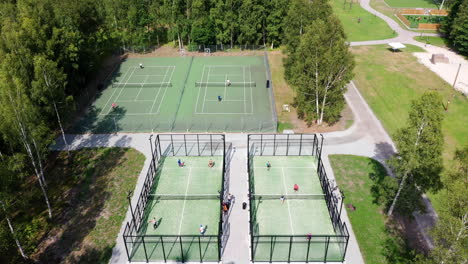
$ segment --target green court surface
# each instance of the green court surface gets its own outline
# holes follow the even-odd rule
[[[127,59],[116,68],[110,80],[106,83],[106,87],[97,96],[96,100],[86,114],[75,127],[74,132],[83,133],[146,132],[167,132],[172,131],[183,132],[187,131],[200,132],[276,132],[276,124],[273,115],[269,90],[266,86],[266,74],[265,58],[261,56],[243,57],[232,57],[179,57],[135,58]]]
[[[142,226],[137,235],[145,235],[145,244],[148,258],[152,260],[163,260],[163,250],[169,260],[181,260],[183,255],[185,260],[199,260],[200,250],[204,260],[218,260],[218,240],[210,235],[217,236],[219,231],[220,203],[219,193],[221,189],[222,179],[222,157],[166,157],[162,162],[160,168],[157,173],[152,194],[145,209],[145,215]],[[145,261],[145,251],[142,243],[135,243],[132,252],[132,261]],[[207,226],[204,236],[200,236],[199,225]],[[215,166],[211,168],[207,167],[210,159],[215,162]],[[185,167],[178,167],[178,159],[185,163]],[[153,222],[154,218],[159,223],[155,229]],[[203,198],[186,198],[192,195],[196,195]],[[192,237],[182,237],[185,235],[192,235]],[[182,245],[183,253],[179,250]]]
[[[268,261],[271,256],[273,261],[283,261],[289,258],[290,239],[292,239],[290,261],[305,261],[309,250],[308,261],[323,261],[326,253],[326,261],[341,260],[343,255],[345,241],[341,238],[328,237],[336,235],[330,217],[321,185],[317,173],[317,159],[313,156],[255,156],[253,160],[253,177],[252,174],[254,195],[251,202],[252,208],[252,216],[254,223],[254,235],[269,235],[276,236],[272,241],[270,237],[257,237],[254,250],[255,259],[259,261]],[[310,241],[304,237],[308,234],[314,235]],[[293,190],[294,183],[300,187],[298,191]],[[284,202],[279,199],[283,194],[286,198]],[[267,169],[266,164],[269,160],[271,168]],[[291,238],[291,235],[305,236]]]

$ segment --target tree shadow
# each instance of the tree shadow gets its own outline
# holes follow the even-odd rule
[[[105,151],[94,160],[88,163],[91,154],[79,155],[74,155],[75,161],[68,167],[65,161],[58,161],[64,163],[59,169],[48,175],[56,179],[49,179],[51,185],[67,185],[71,188],[56,187],[49,190],[57,189],[61,192],[51,193],[51,201],[58,201],[53,211],[59,213],[52,219],[54,228],[47,234],[47,238],[39,245],[38,263],[57,263],[61,262],[84,263],[106,263],[112,254],[112,245],[100,249],[100,245],[91,243],[85,238],[96,228],[106,228],[96,226],[99,217],[112,218],[112,212],[105,208],[106,204],[111,195],[110,186],[115,183],[111,177],[105,177],[115,168],[123,165],[126,149],[114,148]]]
[[[377,160],[385,165],[388,159],[389,159],[395,155],[395,151],[392,145],[386,142],[380,142],[375,145],[375,149],[374,151],[375,155],[372,158]]]

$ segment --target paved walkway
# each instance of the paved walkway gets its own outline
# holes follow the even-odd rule
[[[415,37],[421,35],[421,33],[416,32],[407,30],[402,28],[396,21],[389,17],[377,11],[370,6],[370,0],[361,0],[360,3],[361,7],[370,13],[375,15],[383,20],[388,24],[390,28],[396,32],[398,36],[394,38],[382,40],[364,41],[354,42],[350,42],[350,46],[374,45],[387,44],[390,42],[398,42],[415,45],[424,48],[424,44],[413,39]],[[430,33],[423,33],[422,32],[422,36],[438,36],[438,34]]]

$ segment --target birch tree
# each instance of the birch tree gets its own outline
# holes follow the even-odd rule
[[[298,112],[299,117],[310,123],[315,122],[320,125],[325,121],[331,123],[335,122],[340,119],[340,114],[344,106],[344,100],[345,86],[353,77],[353,71],[355,64],[353,58],[348,49],[348,45],[345,41],[345,36],[339,20],[335,16],[331,16],[325,20],[319,19],[314,20],[306,29],[306,33],[301,38],[300,43],[294,55],[296,59],[291,68],[291,82],[296,90],[296,96],[294,102]]]
[[[44,155],[42,155],[52,141],[52,134],[47,128],[40,115],[40,111],[31,102],[26,94],[27,88],[21,79],[16,75],[14,69],[10,66],[15,65],[16,60],[14,55],[8,54],[1,65],[0,74],[0,112],[3,118],[3,133],[6,138],[14,144],[19,144],[23,146],[24,150],[29,158],[47,206],[49,217],[52,218],[52,212],[51,207],[47,193],[47,185],[42,164]]]
[[[425,93],[419,99],[412,102],[408,120],[406,126],[399,130],[393,137],[398,151],[397,155],[390,160],[389,163],[395,172],[399,182],[399,186],[388,212],[389,217],[392,215],[396,207],[405,208],[401,213],[410,214],[415,210],[419,210],[420,198],[423,193],[429,190],[437,190],[441,188],[441,184],[440,175],[443,168],[442,159],[443,136],[442,131],[443,110],[440,95],[436,93]],[[411,190],[411,192],[405,192],[413,195],[411,199],[400,199],[405,190]]]
[[[2,214],[4,218],[7,222],[9,232],[14,240],[19,252],[23,259],[27,259],[28,258],[23,248],[13,224],[11,216],[7,208],[10,201],[14,201],[16,197],[11,183],[18,178],[20,178],[16,176],[18,175],[14,169],[22,166],[22,159],[16,159],[13,157],[4,157],[7,155],[1,157],[0,164],[0,205]]]
[[[65,97],[66,75],[57,67],[57,63],[46,59],[44,56],[35,56],[34,61],[35,79],[32,84],[33,88],[33,97],[37,99],[40,103],[44,103],[46,108],[52,105],[61,133],[63,141],[66,147],[68,158],[71,159],[70,148],[67,141],[62,123],[62,119],[57,106],[57,99],[65,103]]]

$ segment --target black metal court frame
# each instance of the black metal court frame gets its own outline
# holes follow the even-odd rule
[[[135,247],[142,247],[144,254],[143,260],[147,262],[154,261],[162,261],[167,262],[169,260],[169,252],[181,252],[176,261],[181,262],[193,261],[206,262],[219,262],[229,233],[229,225],[221,209],[221,205],[226,196],[226,190],[227,184],[226,177],[226,149],[225,136],[220,134],[158,134],[154,140],[151,135],[148,142],[151,146],[152,159],[141,191],[136,205],[132,205],[129,197],[129,204],[132,218],[126,225],[123,234],[123,238],[127,255],[128,261],[131,262],[135,254]],[[145,211],[153,185],[157,181],[158,173],[161,163],[166,156],[223,156],[221,194],[219,200],[220,204],[219,209],[219,227],[217,235],[144,235],[139,234],[140,229],[142,228],[145,215]],[[203,252],[206,248],[207,243],[211,245],[216,244],[217,250],[217,259],[205,259]],[[189,257],[183,254],[189,249],[193,252],[198,252]],[[159,259],[150,258],[150,254],[153,256],[159,256]],[[142,260],[133,260],[141,263]]]
[[[252,199],[249,199],[249,205],[251,249],[251,262],[329,262],[344,261],[349,240],[349,234],[346,223],[342,222],[340,215],[341,213],[335,200],[332,193],[333,189],[327,177],[321,157],[323,146],[323,136],[318,136],[315,134],[250,134],[248,137],[248,151],[247,155],[249,180],[249,196],[252,197],[255,193],[253,166],[253,156],[316,156],[318,161],[317,168],[317,172],[325,198],[326,204],[333,227],[335,235],[323,235],[317,236],[313,234],[310,238],[306,235],[276,235],[274,234],[262,235],[257,234],[255,229],[256,221],[253,211]],[[330,247],[339,248],[341,253],[338,260],[335,255],[332,260],[327,254]],[[262,250],[263,256],[256,251],[259,245],[263,245],[263,249],[267,248],[267,254],[264,254],[266,250]],[[317,248],[324,250],[315,257],[311,254],[316,254]],[[340,202],[341,202],[340,208],[343,204],[343,197]],[[274,251],[280,248],[280,253]],[[292,254],[296,254],[293,259]],[[296,249],[293,253],[292,248]]]

